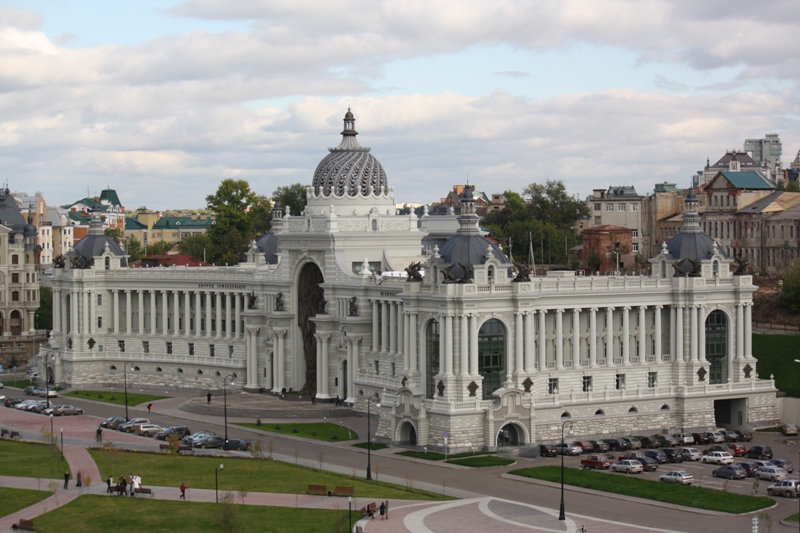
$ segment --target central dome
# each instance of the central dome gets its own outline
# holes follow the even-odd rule
[[[343,138],[339,146],[329,149],[330,152],[319,164],[314,174],[312,185],[315,196],[356,197],[368,197],[386,194],[388,189],[388,184],[385,172],[379,161],[369,153],[370,148],[360,146],[356,138],[357,133],[354,127],[355,119],[349,108],[344,119],[344,129],[342,133]]]

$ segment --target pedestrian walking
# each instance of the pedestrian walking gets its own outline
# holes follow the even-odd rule
[[[70,474],[67,470],[64,475],[64,489],[68,489],[68,483],[70,478]]]
[[[121,496],[123,494],[127,495],[127,479],[123,474],[120,478],[119,485],[120,485],[122,490],[117,494]]]
[[[81,487],[82,485],[82,473],[79,471],[76,476],[76,487]]]
[[[379,511],[381,519],[382,520],[384,520],[385,516],[385,504],[383,501],[380,505]]]
[[[179,488],[180,490],[180,499],[186,500],[185,496],[186,488],[185,483],[182,482]]]
[[[150,402],[147,406],[148,410],[148,414],[150,414],[153,406],[152,402],[151,404]]]
[[[108,476],[107,481],[107,493],[109,493],[111,492],[112,480],[112,476]]]
[[[341,406],[341,401],[338,395],[338,394],[336,395],[335,406]]]
[[[385,515],[387,521],[389,518],[389,503],[388,498],[385,502]]]
[[[313,394],[311,397],[311,403],[312,405],[316,405],[316,394]]]
[[[98,443],[102,442],[102,433],[103,435],[102,428],[100,427],[98,427],[96,431],[96,440]]]
[[[210,404],[212,396],[210,392],[208,392],[207,395],[207,403]]]

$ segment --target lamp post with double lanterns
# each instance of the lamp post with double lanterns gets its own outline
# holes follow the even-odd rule
[[[232,387],[235,382],[235,374],[230,374],[223,377],[224,415],[224,422],[225,434],[223,446],[223,450],[228,450],[228,435],[227,412],[227,382],[228,378],[233,378],[231,382]]]
[[[573,425],[571,421],[566,421],[562,424],[561,439],[561,496],[559,516],[559,520],[563,521],[566,519],[565,514],[564,489],[564,466],[565,444],[565,427],[569,424],[569,435],[573,434],[572,429]]]
[[[372,480],[371,471],[371,430],[370,426],[371,414],[370,408],[371,408],[372,399],[374,398],[377,400],[376,405],[380,409],[380,398],[377,393],[373,393],[373,394],[369,396],[367,400],[368,412],[368,448],[367,446],[368,454],[368,462],[366,474],[366,480]]]

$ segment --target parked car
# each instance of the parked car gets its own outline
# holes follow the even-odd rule
[[[594,445],[589,441],[576,441],[575,444],[577,444],[581,446],[583,451],[583,453],[593,453],[594,451]]]
[[[715,445],[708,448],[703,451],[703,455],[707,455],[713,452],[718,451],[731,453],[731,451],[727,445],[721,444],[719,445]]]
[[[713,432],[709,432],[705,434],[715,443],[718,444],[725,442],[725,437],[719,432],[715,431]]]
[[[772,459],[771,461],[774,465],[785,469],[788,473],[792,473],[794,470],[793,464],[790,460],[784,459]]]
[[[44,390],[40,390],[38,394],[38,396],[42,397],[49,398],[57,397],[58,395],[57,391],[51,389],[47,390],[48,389]]]
[[[568,455],[580,455],[582,452],[582,447],[573,442],[571,443],[559,443],[555,445],[556,449],[557,449],[559,454]]]
[[[61,405],[53,411],[53,415],[56,416],[79,415],[85,414],[84,413],[83,409],[70,405]]]
[[[684,461],[697,461],[701,460],[703,454],[696,448],[679,448],[683,456]]]
[[[540,457],[554,457],[558,455],[559,451],[554,445],[543,444],[538,446]]]
[[[106,428],[113,429],[118,424],[126,421],[124,417],[116,416],[112,416],[101,422],[100,425],[101,428]],[[112,427],[112,424],[116,423],[116,425]]]
[[[712,476],[721,478],[725,478],[730,480],[737,479],[743,479],[747,477],[747,472],[739,465],[730,464],[728,465],[724,465],[712,471]]]
[[[16,409],[24,411],[27,411],[29,407],[35,403],[35,400],[22,400],[24,401],[18,403],[13,407]]]
[[[695,443],[694,438],[691,433],[677,433],[672,435],[677,438],[680,442],[680,444],[693,444]]]
[[[131,433],[135,431],[136,427],[142,424],[147,424],[151,422],[145,418],[134,418],[124,423],[119,425],[116,429],[127,433]]]
[[[737,457],[744,456],[746,452],[746,448],[742,445],[737,442],[733,442],[728,445],[730,451],[728,452]]]
[[[11,397],[4,399],[3,405],[6,407],[10,408],[24,401],[22,398]]]
[[[165,428],[161,431],[159,433],[155,434],[155,438],[159,440],[166,440],[171,435],[177,435],[181,439],[188,435],[192,434],[188,428],[189,427],[181,426],[176,426],[172,427]]]
[[[750,462],[741,462],[736,464],[744,469],[748,477],[756,477],[759,466],[757,464]]]
[[[163,430],[161,426],[155,424],[149,423],[147,424],[142,424],[137,426],[135,431],[137,435],[143,436],[147,436],[151,437]]]
[[[118,430],[120,425],[121,425],[128,422],[127,421],[124,417],[112,417],[117,419],[108,423],[107,428],[110,429]]]
[[[664,447],[674,447],[678,446],[682,444],[681,440],[676,437],[669,435],[664,436],[660,435],[656,436],[663,439]]]
[[[655,460],[649,457],[645,456],[638,456],[635,460],[639,461],[642,465],[644,471],[654,471],[658,469],[659,463]]]
[[[753,436],[752,432],[745,430],[736,430],[735,432],[739,437],[739,441],[742,442],[748,442],[752,441],[753,437]]]
[[[779,495],[791,498],[792,497],[796,497],[800,495],[800,481],[791,479],[785,479],[767,487],[767,492],[770,496]]]
[[[766,479],[774,482],[777,481],[782,480],[787,478],[789,474],[782,468],[772,466],[774,467],[761,467],[758,469],[757,476],[760,479]]]
[[[664,446],[664,442],[661,438],[655,437],[643,437],[639,439],[643,448],[651,449],[660,448]]]
[[[607,439],[603,441],[608,444],[610,450],[615,451],[626,451],[630,449],[630,444],[624,440],[618,439]]]
[[[214,435],[207,435],[194,440],[192,445],[203,449],[210,448],[220,448],[224,444],[225,438]]]
[[[753,446],[746,452],[745,456],[749,458],[756,459],[771,459],[773,456],[773,452],[769,446]]]
[[[641,449],[642,447],[641,441],[635,438],[631,437],[630,437],[619,439],[626,442],[629,444],[629,449],[634,450]]]
[[[51,403],[50,407],[47,407],[40,413],[46,416],[49,416],[54,413],[55,410],[63,406],[63,404],[53,404]]]
[[[608,452],[610,449],[609,445],[605,442],[603,441],[599,441],[591,440],[593,441],[589,441],[594,447],[594,451],[596,452],[603,453]]]
[[[666,448],[661,451],[666,455],[668,462],[674,463],[683,462],[683,455],[680,449],[672,448]]]
[[[39,401],[29,408],[30,413],[31,412],[38,413],[42,413],[44,409],[48,407],[49,402],[43,401]]]
[[[182,439],[182,443],[186,445],[193,445],[195,440],[208,436],[215,436],[217,435],[213,432],[205,430],[201,430],[187,436]]]
[[[739,438],[738,434],[734,431],[728,430],[726,430],[721,432],[725,438],[725,442],[733,443],[734,442],[738,442]]]
[[[644,455],[652,459],[656,460],[659,464],[663,464],[668,462],[667,455],[663,451],[657,450],[649,450],[644,452]]]
[[[236,450],[245,451],[249,450],[251,443],[246,441],[242,439],[229,439],[225,447],[229,450]]]
[[[782,431],[784,435],[789,436],[791,435],[794,436],[798,435],[798,427],[794,424],[786,424],[782,426]]]
[[[612,471],[617,472],[622,472],[630,474],[638,473],[642,473],[644,469],[642,465],[638,460],[632,459],[624,459],[611,466]]]
[[[35,386],[28,386],[22,391],[26,395],[34,396],[38,396],[39,392],[39,389]]]
[[[662,475],[659,478],[660,481],[670,483],[686,485],[691,485],[693,481],[693,475],[689,472],[681,470],[675,470]]]
[[[730,453],[722,451],[714,451],[704,455],[701,459],[703,463],[711,463],[720,465],[725,464],[732,464],[734,460],[733,456]]]
[[[590,455],[585,459],[581,460],[581,466],[585,469],[608,469],[614,464],[612,456],[600,455]]]
[[[697,445],[705,445],[710,443],[710,439],[706,434],[700,433],[692,433],[692,435],[694,439],[694,443]]]

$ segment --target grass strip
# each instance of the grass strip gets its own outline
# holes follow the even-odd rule
[[[179,531],[189,531],[197,533],[228,531],[268,531],[276,533],[293,533],[346,531],[348,526],[348,508],[331,510],[241,505],[241,498],[236,494],[222,494],[223,503],[217,504],[186,501],[169,501],[144,498],[121,498],[92,495],[84,496],[34,519],[35,529],[43,531],[64,531],[67,523],[70,533],[94,533],[100,531],[123,533],[129,532],[172,533]],[[351,514],[353,524],[360,516],[360,512],[355,511]]]
[[[45,499],[50,496],[50,492],[34,490],[0,487],[0,517],[4,517],[35,504]]]
[[[103,480],[110,475],[115,479],[122,475],[137,473],[142,477],[144,485],[171,486],[177,487],[184,483],[191,488],[215,489],[215,470],[221,463],[225,467],[218,474],[220,490],[297,494],[305,494],[309,485],[325,485],[331,491],[337,486],[354,486],[354,495],[358,497],[434,500],[450,500],[445,497],[417,489],[375,481],[369,481],[353,476],[344,475],[278,461],[226,456],[178,456],[159,453],[122,451],[116,448],[111,450],[93,449],[89,450],[99,469]],[[321,460],[324,467],[324,454]]]
[[[388,445],[381,443],[374,443],[376,442],[369,443],[363,442],[361,443],[352,444],[352,446],[364,449],[369,449],[374,451],[383,449],[388,448]]]
[[[760,510],[774,505],[774,500],[766,497],[757,497],[702,487],[676,485],[619,475],[568,468],[564,470],[564,484],[606,492],[625,495],[695,508],[731,513],[745,513]],[[559,483],[561,479],[561,470],[559,466],[544,466],[510,471],[509,474]]]
[[[516,462],[515,460],[501,457],[493,456],[488,456],[470,457],[446,461],[447,463],[471,467],[481,468],[486,467],[507,466]]]
[[[339,441],[358,440],[358,434],[354,431],[333,423],[284,423],[278,424],[236,423],[236,425],[271,432],[302,437],[312,439],[331,442]]]
[[[784,520],[787,521],[797,522],[800,521],[800,513],[795,513],[785,518]]]
[[[442,461],[446,459],[456,459],[479,456],[492,455],[497,452],[484,451],[466,452],[455,454],[448,454],[446,457],[443,453],[427,451],[429,452],[422,451],[408,450],[407,451],[397,452],[396,455],[398,455],[432,461]]]
[[[758,377],[762,379],[768,379],[774,374],[776,387],[780,390],[800,390],[800,365],[793,362],[797,356],[797,343],[798,337],[794,335],[774,335],[752,334],[752,353],[759,360],[756,366]]]
[[[66,397],[73,397],[125,406],[125,396],[124,392],[116,391],[112,392],[106,391],[84,390],[80,391],[73,391],[63,395]],[[128,392],[128,406],[134,406],[164,399],[171,398],[168,396],[164,396],[149,394],[132,393]]]
[[[0,474],[4,475],[45,479],[63,479],[64,472],[70,470],[67,462],[63,461],[60,449],[54,445],[47,445],[42,443],[22,442],[0,439]],[[49,435],[50,427],[48,423],[42,425],[42,432]],[[45,482],[42,488],[47,489]]]

